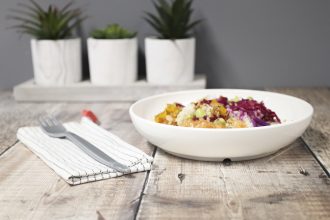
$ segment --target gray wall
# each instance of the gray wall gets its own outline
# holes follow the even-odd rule
[[[208,74],[208,87],[238,87],[245,88],[271,86],[330,86],[330,2],[325,0],[195,0],[194,5],[196,11],[195,16],[204,20],[201,26],[196,29],[197,47],[196,72]],[[83,6],[90,17],[83,25],[82,32],[85,37],[94,27],[101,27],[109,23],[117,22],[130,29],[139,31],[141,54],[144,46],[143,41],[144,37],[153,34],[153,30],[142,20],[143,12],[152,10],[151,0],[78,0],[75,5]],[[0,88],[9,88],[16,84],[33,77],[28,36],[20,37],[12,30],[5,29],[13,23],[5,18],[9,8],[15,8],[18,2],[23,2],[27,0],[0,0]],[[50,2],[62,5],[67,1],[63,0],[39,1],[45,5]],[[140,75],[145,72],[143,56],[140,56]]]

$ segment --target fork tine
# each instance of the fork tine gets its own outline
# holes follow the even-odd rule
[[[58,125],[61,123],[55,118],[57,117],[51,116],[49,117],[50,119],[54,125]]]
[[[39,122],[42,126],[47,127],[48,127],[48,125],[45,120],[44,116],[40,116],[38,119]]]
[[[49,116],[45,116],[45,121],[48,125],[49,126],[54,126],[54,125],[50,117]]]

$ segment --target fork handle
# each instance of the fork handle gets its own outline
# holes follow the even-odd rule
[[[83,138],[71,132],[67,132],[66,137],[68,139],[76,145],[88,155],[97,161],[103,164],[120,172],[124,173],[129,172],[129,168],[126,166],[116,161],[112,158]]]

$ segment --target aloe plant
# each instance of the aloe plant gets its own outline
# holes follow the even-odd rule
[[[49,39],[53,40],[70,38],[72,36],[72,32],[86,17],[82,17],[82,13],[80,9],[76,8],[72,9],[73,2],[71,1],[61,8],[57,8],[57,7],[53,5],[49,5],[47,9],[43,9],[38,3],[33,0],[30,0],[30,4],[23,3],[19,3],[20,9],[13,9],[11,10],[13,14],[9,16],[10,19],[14,19],[20,23],[12,27],[22,34],[27,34],[37,39]]]
[[[149,12],[146,12],[145,20],[157,31],[159,35],[158,37],[164,39],[182,39],[190,37],[190,31],[202,20],[196,20],[191,22],[191,16],[193,12],[192,5],[193,0],[157,0],[157,2],[153,2],[155,8],[157,13],[153,14]]]
[[[106,28],[102,29],[97,29],[93,31],[92,30],[91,36],[96,39],[122,39],[133,38],[135,37],[137,33],[135,32],[131,32],[121,27],[120,25],[116,24],[111,24],[113,25],[108,25]]]

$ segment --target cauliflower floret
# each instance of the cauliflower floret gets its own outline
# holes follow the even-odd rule
[[[189,104],[191,105],[188,105],[181,110],[181,111],[177,116],[176,121],[179,126],[181,126],[185,120],[187,120],[193,118],[195,112],[195,108],[193,104]]]
[[[212,115],[213,107],[209,105],[203,105],[202,104],[201,109],[203,109],[206,114],[206,116],[211,117]]]

